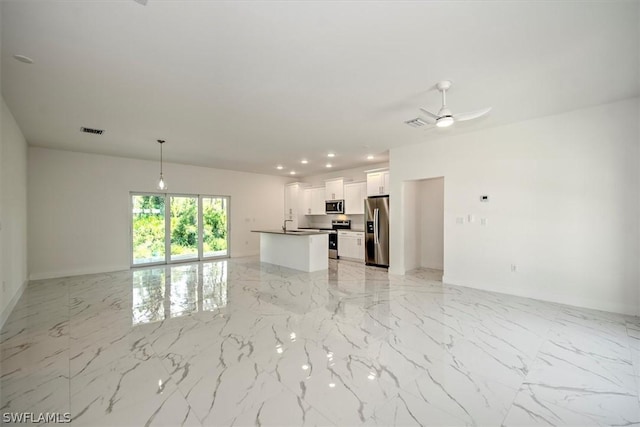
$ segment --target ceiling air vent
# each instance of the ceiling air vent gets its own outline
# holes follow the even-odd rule
[[[416,118],[411,120],[405,121],[406,124],[412,127],[420,127],[429,124],[420,118]]]
[[[85,133],[100,135],[104,134],[104,130],[89,128],[85,127],[81,127],[81,131]]]

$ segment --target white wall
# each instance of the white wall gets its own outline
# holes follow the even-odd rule
[[[130,265],[130,231],[129,192],[155,192],[160,165],[156,162],[29,147],[29,270],[31,279],[128,269]],[[259,254],[259,236],[249,230],[264,228],[280,228],[283,218],[284,184],[291,179],[279,177],[175,164],[164,163],[164,173],[170,193],[201,194],[230,196],[230,254],[234,257]],[[149,150],[157,150],[157,145],[150,144]]]
[[[414,269],[420,267],[421,256],[420,251],[421,223],[421,218],[418,182],[414,181],[405,181],[402,186],[403,198],[403,211],[404,239],[405,269],[409,271]]]
[[[27,283],[28,276],[27,265],[27,143],[3,98],[0,116],[0,266],[0,273],[2,284],[0,291],[0,328],[20,297]]]
[[[444,178],[436,178],[418,181],[418,192],[420,219],[419,237],[420,247],[420,267],[442,270],[444,266],[443,260],[444,252]]]
[[[638,98],[470,133],[454,134],[420,144],[391,150],[391,273],[401,274],[405,272],[404,224],[393,219],[403,217],[402,188],[404,181],[444,176],[446,182],[444,202],[444,282],[617,312],[638,314],[639,286],[639,224],[640,208]],[[469,214],[477,215],[477,222],[456,225],[456,217],[465,217]],[[490,203],[480,203],[479,198],[483,193],[490,196]],[[488,226],[480,226],[480,217],[488,218]],[[510,272],[510,264],[517,264],[517,273]]]

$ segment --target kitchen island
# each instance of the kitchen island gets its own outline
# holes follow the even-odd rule
[[[322,231],[292,230],[251,230],[260,234],[260,261],[303,271],[310,272],[328,269],[328,232]]]

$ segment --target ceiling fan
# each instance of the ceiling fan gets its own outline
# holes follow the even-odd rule
[[[407,121],[405,123],[413,127],[418,127],[430,124],[434,124],[438,127],[444,128],[449,126],[458,121],[463,121],[475,119],[483,116],[491,111],[491,107],[486,108],[476,111],[456,114],[452,114],[446,104],[446,91],[452,86],[452,81],[444,80],[437,83],[436,88],[442,93],[442,106],[436,115],[424,108],[420,107],[420,110],[428,116],[428,119],[418,118]]]

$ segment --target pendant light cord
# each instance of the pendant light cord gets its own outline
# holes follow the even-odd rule
[[[156,141],[160,144],[161,150],[161,156],[160,161],[161,159],[160,166],[160,175],[162,178],[163,174],[163,145],[165,141],[166,140],[160,140],[160,139]]]

